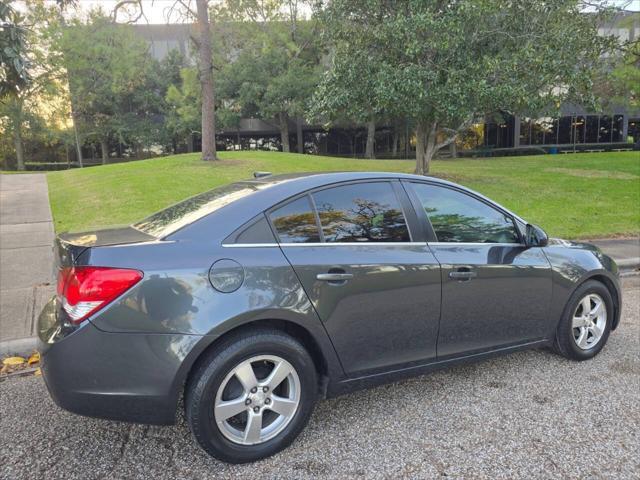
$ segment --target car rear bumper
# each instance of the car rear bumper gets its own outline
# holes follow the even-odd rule
[[[174,334],[110,333],[100,330],[88,321],[75,330],[66,329],[59,319],[55,297],[44,308],[39,318],[38,327],[43,377],[52,398],[61,407],[76,414],[109,419],[142,423],[163,424],[174,423],[177,402],[193,356],[203,336]]]

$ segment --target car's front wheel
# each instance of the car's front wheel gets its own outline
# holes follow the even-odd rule
[[[188,384],[185,398],[186,418],[192,432],[199,444],[211,455],[226,462],[239,463],[254,461],[271,455],[287,447],[297,436],[306,424],[312,412],[317,394],[317,375],[313,361],[303,346],[294,338],[278,330],[262,329],[232,336],[207,354],[197,367]]]
[[[594,357],[604,346],[608,339],[614,314],[612,297],[606,286],[597,281],[592,280],[586,282],[577,289],[568,302],[556,333],[555,348],[561,355],[574,360],[584,360]]]

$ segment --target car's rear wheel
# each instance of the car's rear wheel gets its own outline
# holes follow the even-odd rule
[[[303,346],[294,338],[278,330],[263,329],[232,336],[214,349],[200,362],[188,384],[185,398],[186,418],[192,432],[199,444],[211,455],[221,460],[232,463],[242,463],[257,460],[273,454],[287,447],[297,436],[306,424],[312,412],[317,395],[317,375],[313,361]]]
[[[575,360],[584,360],[594,357],[605,345],[609,335],[614,313],[613,308],[613,300],[609,291],[603,284],[597,281],[592,280],[586,282],[577,289],[568,302],[556,333],[555,346],[556,351],[566,357]]]

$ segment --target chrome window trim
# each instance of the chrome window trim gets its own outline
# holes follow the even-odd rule
[[[453,247],[458,246],[480,246],[489,247],[498,246],[519,247],[523,248],[528,246],[522,243],[498,243],[476,242],[325,242],[321,243],[317,242],[311,242],[307,243],[301,242],[299,243],[273,243],[237,244],[222,244],[222,247],[229,248],[260,248],[287,247],[320,247],[343,246],[449,246]]]
[[[298,243],[279,243],[267,244],[224,244],[221,246],[228,248],[248,248],[281,247],[324,247],[347,246],[427,246],[427,242],[323,242],[325,243],[311,242],[307,243],[302,242]]]
[[[494,243],[484,242],[426,242],[430,246],[499,246],[522,247],[526,247],[526,245],[522,243],[512,243],[498,242]]]

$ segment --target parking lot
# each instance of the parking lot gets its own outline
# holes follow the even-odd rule
[[[210,458],[195,445],[183,420],[173,427],[151,427],[84,418],[60,410],[52,402],[40,377],[14,378],[0,383],[0,479],[23,479],[173,478],[462,478],[640,478],[640,280],[638,276],[624,279],[624,307],[622,323],[600,355],[589,362],[573,363],[544,350],[519,353],[473,365],[461,367],[320,402],[308,427],[291,447],[272,458],[249,465],[226,465]]]

